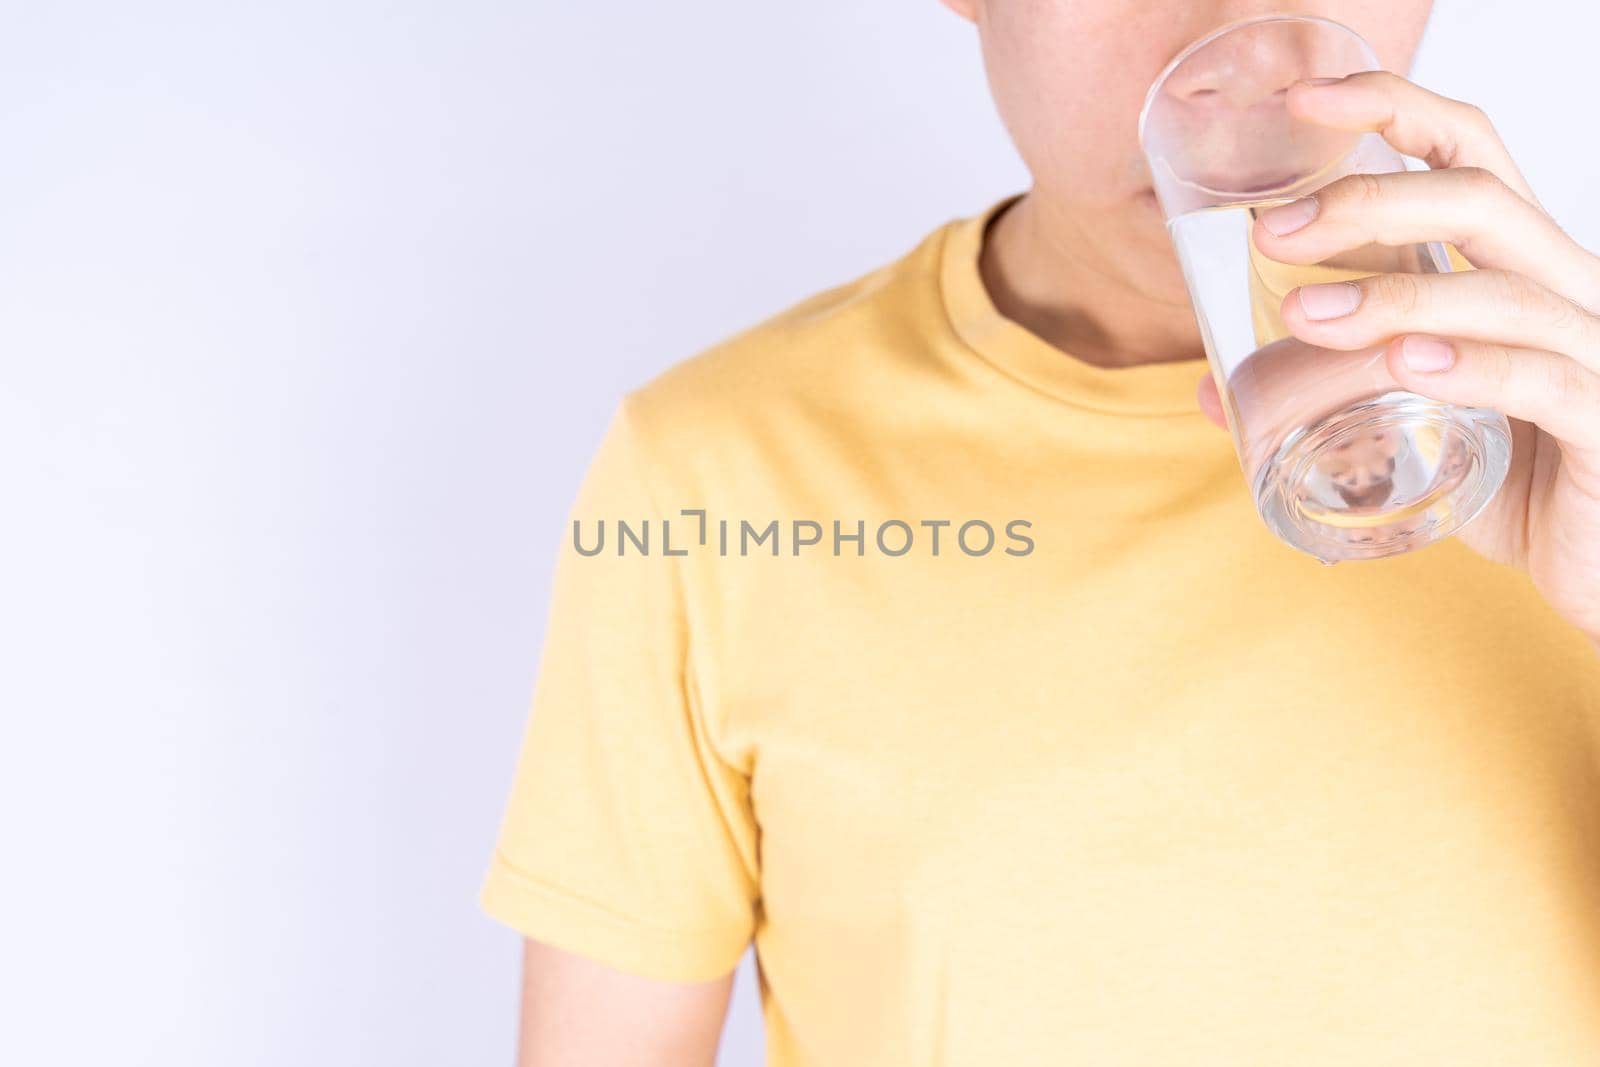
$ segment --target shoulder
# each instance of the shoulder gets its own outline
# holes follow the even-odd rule
[[[941,328],[944,313],[937,280],[943,240],[954,219],[929,231],[903,254],[845,282],[818,291],[676,363],[627,393],[622,404],[635,434],[644,444],[671,450],[710,447],[748,439],[755,425],[822,409],[835,408],[903,365],[905,356],[925,349],[930,332]]]

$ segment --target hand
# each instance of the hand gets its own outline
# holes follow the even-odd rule
[[[1305,342],[1340,351],[1384,344],[1387,367],[1401,387],[1440,401],[1495,409],[1508,416],[1514,451],[1505,485],[1481,514],[1459,531],[1460,539],[1487,558],[1523,569],[1554,609],[1600,645],[1600,259],[1571,239],[1541,207],[1484,114],[1475,107],[1431,93],[1390,72],[1366,72],[1323,84],[1296,83],[1286,101],[1296,118],[1342,129],[1376,131],[1399,151],[1425,160],[1433,170],[1343,177],[1305,198],[1261,213],[1250,235],[1264,255],[1288,263],[1310,264],[1371,243],[1450,242],[1477,270],[1438,274],[1379,274],[1349,282],[1304,286],[1288,292],[1280,311],[1287,330]],[[1199,385],[1200,406],[1215,423],[1225,426],[1215,386],[1209,375]]]

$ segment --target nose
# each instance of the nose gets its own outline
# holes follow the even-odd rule
[[[1296,80],[1345,74],[1351,69],[1346,57],[1336,54],[1338,42],[1319,32],[1315,24],[1287,22],[1274,24],[1269,32],[1229,33],[1192,53],[1170,76],[1165,91],[1188,107],[1246,109],[1282,95]]]

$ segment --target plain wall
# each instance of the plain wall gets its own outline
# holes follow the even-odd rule
[[[546,2],[0,3],[0,562],[1,791],[6,846],[0,1062],[205,1065],[509,1063],[513,1039],[518,941],[475,908],[530,697],[562,517],[619,393],[741,327],[902,254],[931,229],[1028,183],[990,104],[973,29],[932,0],[564,4]],[[1587,4],[1440,1],[1415,76],[1488,109],[1549,210],[1589,247],[1600,247],[1596,140],[1567,126],[1586,118],[1600,14]],[[752,955],[737,980],[723,1063],[762,1062]]]

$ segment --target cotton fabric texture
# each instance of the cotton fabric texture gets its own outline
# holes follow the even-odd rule
[[[1325,566],[1275,540],[1255,513],[1229,439],[1195,405],[1204,360],[1103,369],[1061,352],[998,313],[977,272],[983,228],[1014,196],[939,226],[891,263],[811,297],[671,368],[623,397],[571,510],[587,550],[605,519],[604,551],[585,556],[565,532],[529,723],[481,900],[488,913],[524,934],[643,977],[698,982],[727,974],[754,939],[771,1067],[1064,1065],[1590,1067],[1600,1060],[1600,664],[1585,637],[1553,614],[1520,571],[1485,561],[1453,538],[1393,559]],[[648,554],[617,538],[616,520],[650,528]],[[737,523],[780,534],[741,555]],[[735,524],[724,554],[718,521]]]

